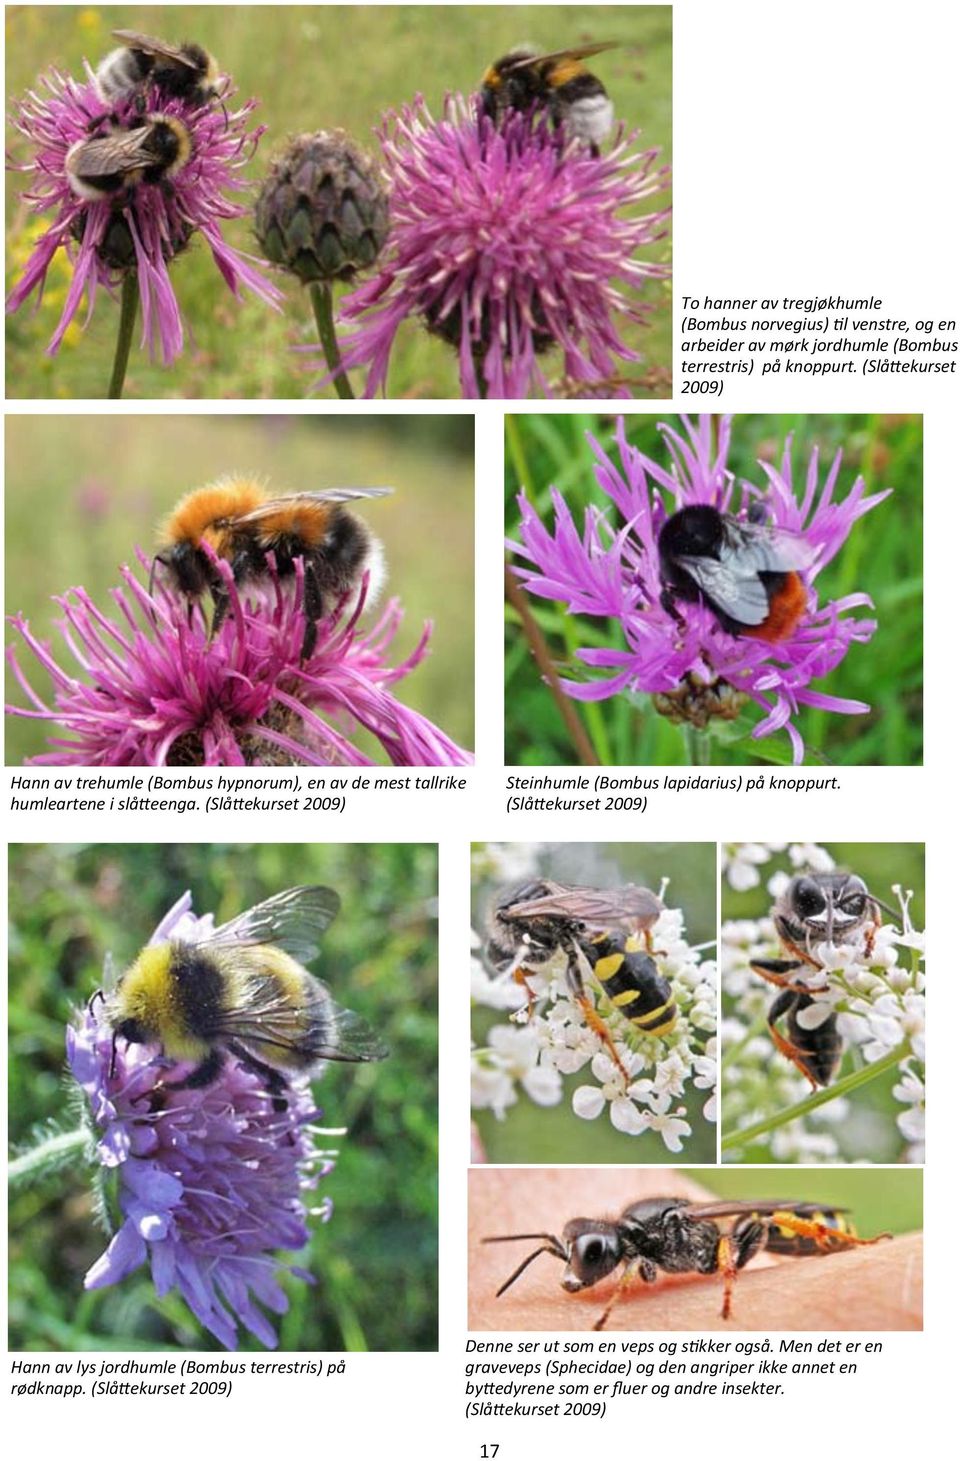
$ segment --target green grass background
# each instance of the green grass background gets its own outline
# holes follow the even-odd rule
[[[437,1094],[436,847],[421,845],[42,845],[12,845],[9,851],[10,969],[9,973],[9,1131],[14,1148],[28,1141],[36,1122],[65,1118],[64,1024],[101,984],[103,957],[109,952],[122,971],[171,904],[190,887],[196,912],[213,911],[220,923],[288,886],[319,881],[337,888],[344,902],[313,968],[329,983],[337,998],[375,1023],[392,1050],[387,1061],[369,1066],[330,1065],[314,1089],[328,1126],[347,1126],[336,1168],[317,1190],[335,1201],[330,1224],[313,1221],[311,1243],[294,1258],[316,1277],[315,1286],[285,1277],[291,1308],[278,1322],[281,1350],[428,1350],[436,1348]],[[157,1300],[146,1268],[107,1290],[84,1292],[83,1276],[107,1241],[94,1220],[87,1176],[81,1162],[31,1186],[12,1189],[9,1208],[9,1346],[14,1349],[61,1351],[219,1349],[177,1296]],[[242,1347],[259,1351],[260,1343],[246,1336]]]
[[[614,843],[541,844],[535,875],[570,883],[603,886],[632,882],[658,891],[664,876],[671,880],[664,899],[670,907],[681,907],[685,915],[685,937],[692,946],[716,939],[716,851],[714,843]],[[564,1096],[555,1107],[538,1107],[518,1086],[518,1101],[500,1122],[491,1111],[475,1111],[474,1117],[490,1163],[598,1163],[675,1164],[659,1136],[650,1132],[634,1138],[616,1130],[605,1113],[590,1122],[575,1115],[570,1104],[575,1087],[594,1081],[588,1066],[579,1074],[564,1078]],[[683,1100],[694,1133],[684,1142],[683,1160],[708,1163],[716,1157],[716,1126],[701,1117],[706,1094],[690,1084]],[[473,927],[484,937],[492,898],[505,881],[485,867],[482,844],[474,848]],[[474,1006],[471,1035],[475,1045],[484,1045],[491,1026],[509,1021],[509,1013]],[[702,959],[714,959],[715,949],[703,950]]]
[[[805,740],[807,763],[912,765],[922,763],[922,420],[919,416],[809,415],[773,414],[735,417],[729,466],[737,475],[762,485],[758,457],[778,465],[786,435],[793,433],[794,484],[803,482],[810,448],[820,446],[821,482],[837,448],[844,451],[837,496],[844,497],[858,474],[864,475],[868,493],[892,487],[893,495],[856,523],[843,549],[817,580],[821,600],[863,590],[874,600],[879,628],[869,645],[853,645],[841,665],[813,688],[868,703],[873,709],[866,716],[846,716],[805,708],[796,722]],[[586,431],[594,434],[617,463],[611,416],[581,413],[574,415],[519,415],[506,417],[506,524],[509,538],[517,539],[516,495],[521,486],[552,528],[551,485],[563,495],[581,529],[585,505],[609,502],[596,485]],[[505,689],[505,751],[507,764],[558,765],[575,763],[578,758],[550,692],[542,682],[513,608],[506,606]],[[591,705],[572,702],[603,765],[672,765],[688,762],[685,732],[654,712],[645,695],[638,705],[623,696]],[[561,674],[570,673],[578,647],[624,645],[620,626],[614,620],[569,616],[563,606],[532,596],[527,603],[543,629]],[[759,760],[790,761],[790,747],[785,731],[759,741],[749,740],[749,730],[762,716],[751,706],[721,742],[711,735],[714,764],[752,764]],[[653,414],[628,417],[628,439],[660,464],[669,465]],[[677,416],[663,418],[679,427]]]
[[[624,122],[643,131],[643,145],[660,147],[662,161],[670,161],[672,63],[670,6],[395,6],[7,7],[7,96],[21,96],[52,64],[80,77],[84,56],[94,65],[112,47],[112,27],[134,28],[174,41],[192,37],[206,46],[239,84],[238,98],[256,96],[263,102],[253,119],[270,127],[247,174],[255,183],[264,176],[271,153],[292,133],[342,127],[370,150],[382,112],[423,93],[435,116],[447,90],[473,91],[487,63],[525,40],[548,52],[591,40],[617,40],[621,45],[595,64]],[[173,283],[194,340],[171,369],[152,365],[135,344],[125,390],[126,397],[300,398],[318,371],[290,347],[316,343],[310,305],[297,284],[284,280],[285,312],[280,316],[254,298],[241,305],[230,296],[203,244],[197,243],[172,267]],[[7,322],[7,395],[12,397],[101,398],[106,390],[117,325],[118,307],[102,296],[87,332],[74,330],[54,361],[42,353],[62,310],[71,270],[60,252],[39,313],[27,306]],[[387,386],[392,398],[459,396],[455,355],[412,323],[402,327]],[[671,358],[671,308],[667,285],[654,282],[641,295],[655,306],[650,327],[626,330],[627,341],[643,351],[644,395],[668,395]],[[18,201],[24,180],[14,172],[7,181],[7,288],[18,278],[37,230]],[[247,218],[226,226],[228,243],[258,253]],[[27,142],[8,128],[8,146],[17,162],[27,159]],[[651,247],[651,261],[668,259],[668,240]],[[666,207],[670,196],[663,194],[651,206]]]
[[[722,1168],[707,1174],[697,1170],[689,1173],[719,1196],[733,1200],[760,1200],[771,1198],[816,1202],[849,1208],[854,1225],[861,1236],[870,1237],[883,1230],[899,1234],[923,1228],[923,1174],[921,1170],[910,1168],[875,1170],[860,1168],[810,1168],[790,1172],[767,1168],[747,1171]]]
[[[427,618],[436,622],[427,661],[397,687],[398,698],[435,719],[460,745],[473,745],[473,424],[471,416],[365,416],[337,414],[318,417],[218,416],[126,416],[8,417],[6,429],[6,612],[23,611],[40,637],[52,639],[62,664],[68,662],[52,627],[58,612],[50,596],[82,583],[102,608],[110,608],[108,589],[118,583],[117,564],[133,562],[134,547],[153,552],[155,526],[185,490],[231,471],[266,476],[277,491],[350,484],[393,485],[394,496],[357,506],[385,546],[389,575],[380,601],[398,594],[406,611],[393,654],[399,658],[415,646]],[[46,724],[6,717],[6,763],[16,764],[41,751],[51,730]],[[26,651],[19,654],[35,685],[46,693],[47,677]],[[8,699],[21,706],[25,697],[8,678]]]
[[[905,1144],[895,1119],[908,1108],[894,1097],[891,1090],[902,1079],[898,1070],[892,1070],[855,1090],[845,1098],[850,1114],[841,1121],[822,1126],[812,1123],[814,1129],[828,1131],[839,1142],[841,1160],[885,1162],[899,1161]],[[909,908],[914,927],[925,928],[925,846],[920,843],[830,843],[825,845],[839,867],[859,874],[873,893],[894,909],[898,905],[891,889],[894,882],[915,893]],[[785,854],[779,854],[761,868],[761,885],[745,892],[736,892],[723,880],[721,886],[722,921],[761,918],[768,914],[771,902],[766,884],[775,871],[794,871]],[[727,1160],[737,1163],[766,1163],[772,1160],[769,1145],[758,1145],[729,1149]],[[855,1047],[848,1047],[837,1073],[837,1079],[863,1067],[863,1061]],[[724,1013],[731,1013],[735,1002],[723,995]],[[901,951],[901,964],[909,968],[909,951]],[[778,992],[769,985],[769,1004]],[[891,922],[891,915],[881,910],[882,921]]]

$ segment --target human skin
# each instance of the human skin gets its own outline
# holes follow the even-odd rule
[[[625,1290],[604,1327],[608,1330],[680,1330],[734,1333],[741,1330],[902,1330],[922,1328],[922,1234],[916,1233],[823,1257],[785,1258],[759,1254],[736,1279],[731,1320],[721,1319],[722,1284],[715,1276],[660,1275],[653,1286],[637,1280]],[[482,1238],[515,1232],[558,1234],[569,1218],[614,1216],[631,1202],[651,1196],[677,1196],[703,1202],[712,1194],[682,1173],[667,1169],[618,1168],[518,1169],[473,1168],[469,1174],[469,1329],[474,1330],[590,1330],[612,1296],[621,1270],[591,1288],[570,1295],[560,1287],[561,1263],[545,1253],[497,1300],[495,1293],[537,1241],[484,1245]],[[763,1196],[761,1172],[753,1196]]]

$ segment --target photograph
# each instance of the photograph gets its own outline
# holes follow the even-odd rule
[[[672,390],[671,208],[672,14],[671,5],[383,6],[18,6],[7,7],[7,393],[16,398],[414,399],[667,398]]]
[[[676,1170],[666,1173],[631,1168],[501,1169],[474,1167],[468,1171],[468,1328],[473,1331],[786,1331],[917,1330],[923,1328],[922,1171],[852,1169],[786,1174],[779,1171]],[[655,1375],[638,1359],[635,1374]]]
[[[544,843],[474,844],[472,851],[471,1063],[472,1161],[496,1163],[621,1162],[670,1165],[680,1153],[687,1164],[716,1161],[717,1003],[716,956],[716,845],[712,843]]]
[[[923,429],[921,416],[868,415],[605,416],[583,414],[505,416],[506,522],[505,760],[509,765],[772,766],[921,765],[923,758]]]
[[[9,416],[6,423],[7,764],[43,766],[459,766],[471,764],[474,727],[474,429],[471,415],[359,416],[333,413],[321,417],[245,415]]]
[[[8,1348],[21,1351],[431,1351],[437,1348],[437,847],[425,844],[20,844],[11,844],[8,857],[10,1106]]]
[[[925,1152],[925,846],[918,843],[828,843],[725,843],[721,852],[721,1102],[723,1159],[736,1163],[923,1163]]]

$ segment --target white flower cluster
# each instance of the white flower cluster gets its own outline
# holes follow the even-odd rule
[[[652,932],[658,967],[670,986],[679,1014],[673,1030],[664,1038],[641,1035],[598,989],[585,980],[585,988],[611,1034],[626,1075],[618,1068],[599,1034],[589,1026],[570,990],[563,953],[526,978],[534,1004],[528,1018],[526,989],[511,977],[491,978],[476,955],[473,961],[472,992],[475,1002],[500,1010],[511,1009],[513,1023],[493,1026],[484,1049],[472,1051],[472,1105],[490,1109],[501,1119],[518,1098],[518,1085],[539,1105],[556,1105],[563,1098],[563,1079],[589,1068],[594,1082],[577,1085],[572,1094],[572,1110],[587,1121],[607,1112],[614,1128],[630,1136],[655,1131],[670,1152],[679,1152],[692,1131],[684,1101],[688,1084],[710,1094],[703,1109],[706,1120],[716,1121],[717,1048],[716,967],[683,939],[683,912],[665,908]]]
[[[815,1029],[834,1014],[845,1045],[857,1047],[860,1063],[869,1066],[901,1049],[900,1078],[892,1094],[909,1108],[896,1119],[907,1146],[901,1160],[923,1161],[925,1097],[925,977],[923,969],[924,934],[912,927],[909,909],[912,894],[895,885],[892,890],[902,910],[898,920],[885,923],[876,931],[870,951],[865,942],[817,948],[823,970],[804,969],[802,978],[814,1002],[796,1016],[800,1028]],[[783,955],[772,917],[756,920],[730,920],[723,924],[721,939],[722,976],[726,1011],[722,1024],[724,1132],[742,1130],[783,1111],[811,1094],[809,1083],[776,1049],[767,1032],[767,1011],[777,992],[750,969],[751,962]],[[851,1146],[864,1151],[884,1142],[881,1117],[840,1097],[757,1138],[776,1160],[788,1162],[830,1162],[850,1153]],[[775,854],[786,852],[793,870],[828,871],[835,865],[826,849],[810,844],[736,844],[725,849],[723,865],[728,882],[739,891],[759,884],[759,868]],[[766,883],[772,901],[783,891],[791,874],[779,870]]]

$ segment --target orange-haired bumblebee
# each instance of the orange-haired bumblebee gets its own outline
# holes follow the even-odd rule
[[[104,104],[110,106],[131,98],[142,98],[148,85],[154,85],[166,97],[183,100],[189,106],[205,105],[221,94],[224,84],[215,60],[204,48],[191,41],[178,46],[135,31],[121,29],[112,31],[113,36],[124,43],[102,59],[95,72],[95,88]]]
[[[142,125],[129,128],[112,127],[106,134],[78,141],[67,152],[64,165],[68,185],[75,195],[89,201],[121,201],[128,190],[140,183],[159,184],[176,176],[189,160],[193,150],[190,132],[179,118],[150,113]]]
[[[754,515],[742,520],[703,503],[684,507],[668,518],[659,531],[658,550],[663,587],[660,603],[680,625],[684,623],[676,601],[705,604],[728,633],[778,642],[788,638],[807,610],[809,593],[801,572],[813,564],[817,551],[800,536],[776,528]]]
[[[230,604],[229,596],[210,552],[228,560],[238,587],[268,577],[271,557],[280,580],[294,575],[298,561],[303,565],[305,632],[300,658],[308,659],[316,643],[318,621],[339,604],[359,595],[367,575],[367,603],[374,599],[384,576],[382,547],[364,523],[343,505],[354,499],[387,495],[392,489],[375,487],[338,488],[271,497],[260,483],[247,478],[227,478],[185,494],[161,529],[161,546],[154,561],[165,567],[178,590],[193,601],[209,590],[214,602],[212,632],[219,630]]]
[[[830,1085],[843,1055],[843,1041],[832,1012],[810,1028],[800,1017],[816,1003],[811,986],[803,981],[803,968],[823,969],[818,953],[819,947],[862,943],[869,958],[883,906],[858,875],[840,872],[798,874],[775,901],[771,915],[787,959],[751,959],[753,972],[781,990],[767,1014],[769,1032],[778,1050],[810,1081],[813,1089]],[[778,1028],[779,1021],[786,1020],[786,1036]]]
[[[648,1198],[627,1206],[617,1220],[574,1218],[565,1225],[559,1238],[548,1232],[516,1234],[485,1238],[485,1243],[537,1240],[542,1245],[529,1254],[497,1292],[498,1299],[541,1253],[547,1253],[566,1264],[561,1284],[570,1294],[592,1286],[623,1264],[624,1269],[606,1307],[592,1327],[601,1330],[632,1279],[655,1283],[658,1272],[720,1274],[725,1285],[721,1316],[731,1318],[733,1285],[741,1269],[762,1250],[790,1257],[834,1253],[848,1246],[870,1245],[892,1236],[888,1232],[869,1239],[859,1238],[844,1217],[845,1208],[784,1200],[692,1203],[684,1198]],[[725,1230],[719,1224],[725,1219],[734,1219]]]
[[[509,111],[529,113],[544,109],[556,127],[562,125],[568,135],[575,137],[596,151],[613,126],[614,108],[602,83],[582,64],[583,60],[615,46],[617,42],[606,42],[540,55],[531,47],[523,46],[515,48],[488,67],[482,78],[479,105],[480,115],[488,117],[498,126]]]
[[[492,912],[486,950],[487,961],[498,974],[515,978],[528,992],[528,1013],[536,999],[526,979],[561,952],[566,958],[566,980],[588,1026],[599,1035],[624,1078],[629,1079],[608,1027],[585,990],[584,973],[591,974],[606,997],[639,1034],[665,1037],[673,1028],[678,1014],[669,983],[660,972],[652,953],[652,930],[664,906],[652,891],[632,884],[608,890],[537,880],[499,894]]]
[[[339,911],[340,897],[330,887],[314,886],[285,890],[194,942],[171,940],[146,946],[105,998],[105,1014],[117,1038],[136,1044],[159,1044],[169,1060],[193,1063],[193,1071],[181,1080],[163,1083],[166,1090],[205,1088],[220,1076],[228,1052],[262,1077],[266,1089],[281,1110],[287,1075],[304,1075],[324,1061],[364,1062],[382,1059],[389,1053],[365,1018],[336,1004],[326,986],[302,966],[317,957],[320,936]]]

